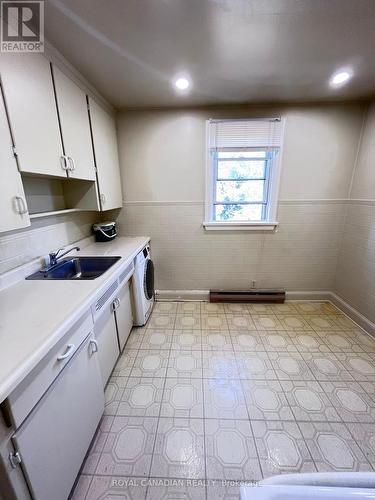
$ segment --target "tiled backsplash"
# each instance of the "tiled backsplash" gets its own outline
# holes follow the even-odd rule
[[[353,204],[348,207],[346,223],[344,227],[342,242],[337,269],[335,288],[335,292],[339,295],[352,306],[373,322],[375,322],[375,204]]]
[[[146,203],[128,204],[120,214],[118,221],[120,234],[131,236],[143,234],[150,235],[156,275],[156,288],[162,290],[206,290],[212,288],[241,288],[250,287],[254,279],[257,287],[284,287],[290,290],[302,291],[317,290],[332,290],[345,216],[346,206],[340,203],[303,203],[297,202],[280,204],[278,214],[280,225],[276,233],[263,232],[205,231],[202,225],[204,214],[204,203]]]
[[[0,235],[0,274],[4,273],[16,267],[47,254],[52,250],[72,243],[90,235],[92,223],[98,220],[98,214],[94,212],[68,214],[34,220],[29,228]]]

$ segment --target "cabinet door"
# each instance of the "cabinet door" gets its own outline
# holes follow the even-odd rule
[[[89,337],[67,365],[13,437],[15,447],[21,456],[23,469],[34,499],[41,500],[66,500],[69,494],[101,417],[104,409],[104,396],[96,354]]]
[[[30,221],[24,194],[21,177],[18,171],[16,161],[13,153],[11,137],[3,99],[0,88],[0,158],[1,172],[0,193],[0,232],[22,228],[30,225]]]
[[[89,121],[87,109],[86,95],[80,88],[57,68],[53,65],[53,70],[56,93],[56,98],[60,120],[61,130],[65,153],[70,159],[70,165],[71,169],[67,172],[69,177],[79,179],[95,180],[95,168],[91,141]]]
[[[131,302],[129,282],[126,282],[122,287],[114,302],[116,321],[120,350],[122,351],[125,345],[127,339],[131,331],[133,324],[133,319],[132,315]]]
[[[112,310],[112,301],[105,305],[105,309],[99,317],[95,320],[94,329],[95,337],[98,343],[98,355],[101,372],[102,375],[103,387],[105,387],[115,365],[120,353],[119,348],[114,314]]]
[[[61,161],[62,148],[49,61],[39,54],[4,54],[0,54],[0,72],[12,130],[16,148],[19,167],[22,172],[50,175],[58,177],[66,177],[66,172]]]
[[[117,142],[116,127],[114,118],[94,101],[90,98],[89,103],[89,111],[91,119],[93,146],[97,170],[99,192],[101,208],[103,211],[122,207],[122,195]]]

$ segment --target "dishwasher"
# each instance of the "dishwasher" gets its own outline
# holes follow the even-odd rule
[[[97,344],[91,332],[74,353],[70,360],[29,415],[12,437],[15,455],[19,460],[33,498],[39,500],[66,500],[73,486],[86,453],[104,410],[104,397],[100,372],[96,353]]]

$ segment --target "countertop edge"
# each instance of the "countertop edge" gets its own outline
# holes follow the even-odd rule
[[[91,306],[97,296],[101,294],[114,276],[120,273],[121,268],[128,266],[135,257],[150,240],[150,237],[139,237],[142,241],[131,254],[122,257],[125,259],[109,270],[105,280],[90,294],[85,297],[81,303],[77,304],[77,309],[59,326],[56,329],[33,355],[19,365],[15,363],[17,367],[14,374],[7,376],[6,380],[0,382],[0,402],[1,404],[31,372],[43,359],[56,344]],[[88,248],[87,246],[82,252],[83,254]]]

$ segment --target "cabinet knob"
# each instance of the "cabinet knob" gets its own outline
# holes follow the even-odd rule
[[[120,300],[119,298],[115,298],[113,302],[112,303],[112,311],[113,311],[117,310],[120,306]]]
[[[74,171],[75,169],[75,162],[73,158],[69,156],[68,158],[69,164],[69,169],[70,171]]]
[[[91,350],[92,354],[96,353],[98,350],[98,343],[95,339],[91,339],[90,342]]]
[[[66,352],[64,354],[57,356],[57,360],[60,361],[64,360],[70,357],[74,353],[75,349],[76,349],[74,344],[69,344],[68,343]]]

